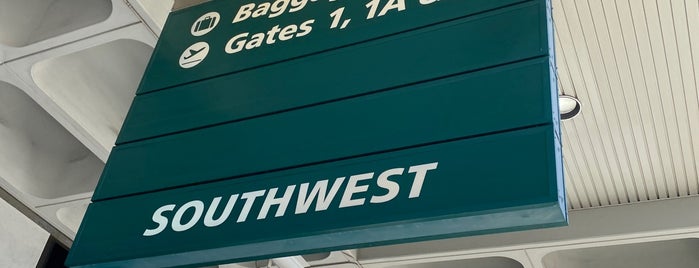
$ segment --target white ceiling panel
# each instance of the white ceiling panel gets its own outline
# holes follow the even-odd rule
[[[556,0],[554,4],[554,15],[557,43],[559,79],[562,93],[578,97],[584,105],[581,115],[563,123],[565,164],[567,177],[570,208],[576,209],[696,195],[699,190],[698,170],[696,160],[699,131],[699,104],[697,96],[697,52],[693,49],[699,46],[699,3],[688,0]]]

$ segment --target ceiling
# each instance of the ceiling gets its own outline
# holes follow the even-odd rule
[[[672,267],[696,267],[699,262],[692,253],[699,249],[699,218],[695,217],[699,191],[699,86],[699,0],[553,0],[559,86],[561,94],[578,97],[582,104],[582,114],[562,123],[566,188],[571,216],[571,227],[338,252],[318,257],[306,256],[314,266],[363,267],[622,267],[622,261],[635,260],[633,267],[650,267],[659,261],[676,262]],[[0,186],[23,206],[22,210],[47,223],[68,245],[74,237],[102,168],[112,146],[173,1],[148,0],[0,0]],[[246,268],[267,264],[261,262],[243,264]]]
[[[563,94],[575,96],[584,104],[581,115],[562,124],[568,197],[570,209],[588,208],[698,195],[699,189],[699,172],[696,155],[699,150],[699,99],[697,94],[699,73],[699,28],[699,3],[695,1],[672,0],[662,1],[619,0],[609,1],[594,0],[584,1],[560,0],[553,2],[557,47],[557,58],[560,89]]]

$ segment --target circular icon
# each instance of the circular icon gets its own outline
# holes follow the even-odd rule
[[[201,36],[207,34],[217,26],[220,20],[220,14],[217,12],[210,12],[203,15],[198,19],[194,23],[191,27],[191,34],[195,36]]]
[[[192,45],[185,50],[182,54],[179,60],[179,63],[181,67],[186,69],[191,68],[199,64],[205,59],[209,52],[209,44],[205,42],[199,42]]]

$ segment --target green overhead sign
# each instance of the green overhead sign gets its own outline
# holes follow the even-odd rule
[[[471,0],[467,1],[445,0],[367,0],[359,2],[355,0],[257,0],[249,1],[215,0],[208,3],[172,13],[165,26],[148,70],[138,90],[139,94],[177,86],[182,84],[296,59],[362,43],[405,33],[408,36],[420,33],[422,28],[470,16],[483,14],[503,7],[531,1],[521,0]],[[204,53],[192,56],[189,50],[198,51],[203,47],[207,47]],[[481,28],[477,38],[485,37],[490,30]],[[499,29],[517,25],[501,24]],[[368,57],[361,64],[371,64]],[[289,79],[284,75],[273,79]],[[508,42],[505,38],[498,42]]]
[[[67,264],[74,267],[128,267],[199,266],[305,253],[563,225],[567,220],[563,182],[550,4],[543,0],[366,0],[361,2],[346,0],[223,1],[218,0],[171,13],[78,233]]]

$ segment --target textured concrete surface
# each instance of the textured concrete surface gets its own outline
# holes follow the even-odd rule
[[[18,268],[29,267],[35,267],[40,257],[46,242],[50,234],[44,230],[5,201],[0,198],[0,267],[14,267]]]

